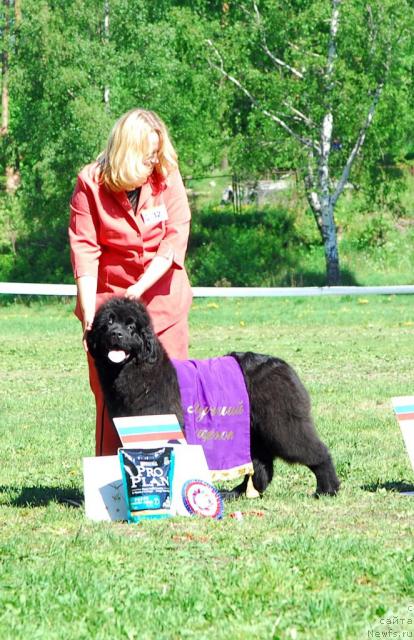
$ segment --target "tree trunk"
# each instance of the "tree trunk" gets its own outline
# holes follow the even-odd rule
[[[109,15],[110,9],[109,0],[105,0],[104,3],[104,43],[106,46],[109,42],[110,28],[110,19]],[[110,89],[108,85],[104,85],[104,91],[103,98],[106,109],[110,110],[109,109],[110,95]]]
[[[327,202],[322,202],[322,209],[321,213],[322,221],[322,231],[326,266],[327,282],[327,286],[339,286],[341,280],[340,275],[339,256],[336,229],[334,218],[334,208],[332,203],[329,201]]]
[[[22,17],[21,6],[21,0],[14,0],[14,4],[15,20],[16,26],[19,26],[21,22]]]

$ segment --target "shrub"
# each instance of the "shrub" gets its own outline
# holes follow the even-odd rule
[[[16,255],[12,255],[12,261],[7,261],[8,271],[6,275],[2,262],[0,260],[0,277],[7,279],[24,282],[57,283],[73,283],[73,277],[70,264],[67,231],[64,227],[51,230],[47,233],[42,230],[22,238],[17,242]]]
[[[273,286],[285,283],[290,269],[295,261],[295,255],[301,242],[295,227],[293,213],[281,208],[269,208],[259,211],[248,208],[239,213],[228,212],[225,208],[214,208],[195,213],[193,217],[187,262],[191,282],[193,286]]]
[[[377,217],[373,217],[367,221],[365,225],[362,229],[357,240],[357,245],[359,250],[373,249],[379,247],[383,247],[386,243],[389,235],[393,228],[392,222],[381,215]]]

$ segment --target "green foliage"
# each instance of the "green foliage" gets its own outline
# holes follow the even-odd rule
[[[159,113],[169,127],[180,157],[182,171],[186,174],[190,171],[201,171],[215,165],[222,147],[219,114],[221,107],[211,90],[211,82],[206,72],[206,63],[202,56],[203,50],[201,25],[189,8],[183,7],[181,3],[165,2],[163,10],[141,0],[130,0],[127,4],[121,0],[110,0],[110,63],[116,71],[108,79],[111,112],[115,117],[130,108],[140,106],[154,110]]]
[[[238,80],[255,99],[254,105],[244,93],[219,71],[215,72],[217,90],[227,106],[224,118],[231,164],[245,174],[259,173],[274,168],[295,168],[307,172],[308,155],[298,142],[268,115],[272,113],[302,138],[318,140],[323,120],[328,108],[332,110],[334,147],[329,159],[329,168],[332,182],[338,180],[367,116],[376,87],[384,80],[385,86],[374,119],[350,179],[359,187],[364,189],[371,202],[390,201],[397,207],[398,198],[393,183],[402,184],[397,171],[387,170],[395,167],[395,161],[403,156],[413,142],[412,68],[414,52],[408,24],[413,18],[413,6],[407,0],[390,0],[363,5],[357,0],[341,3],[336,55],[333,61],[333,79],[326,87],[326,75],[331,4],[326,0],[308,2],[261,0],[257,15],[250,0],[232,4],[225,18],[210,22],[206,29],[221,57],[207,47],[211,62]]]
[[[156,110],[166,120],[178,148],[184,173],[217,163],[221,146],[218,108],[200,54],[200,37],[190,11],[184,7],[175,11],[172,2],[163,13],[139,0],[109,2],[110,14],[109,38],[104,28],[104,2],[93,0],[86,5],[80,0],[72,1],[28,0],[24,3],[22,23],[14,35],[15,45],[10,57],[10,131],[8,140],[2,140],[0,167],[10,164],[18,169],[21,179],[18,195],[18,215],[24,222],[25,234],[19,232],[18,257],[6,260],[8,267],[12,259],[14,278],[49,280],[66,279],[70,273],[68,247],[62,240],[66,232],[69,200],[78,171],[85,164],[93,160],[104,145],[114,120],[130,107],[139,106]],[[104,89],[109,90],[109,104],[104,103]]]
[[[10,137],[13,154],[6,159],[18,169],[21,182],[16,198],[18,209],[15,216],[23,220],[23,227],[18,235],[12,273],[13,278],[27,280],[54,281],[67,278],[70,269],[68,256],[67,237],[68,205],[76,174],[82,165],[94,158],[103,144],[105,130],[111,123],[102,100],[105,75],[105,48],[102,44],[101,23],[101,1],[94,0],[86,6],[79,0],[68,3],[61,0],[51,3],[46,0],[26,0],[23,9],[23,19],[15,35],[16,45],[11,57],[10,80]]]
[[[261,108],[272,110],[303,136],[309,132],[302,118],[295,116],[294,109],[312,119],[311,135],[317,136],[324,111],[323,84],[329,26],[330,1],[262,0],[258,3],[262,22],[258,23],[250,0],[238,2],[163,0],[153,4],[142,0],[109,0],[109,35],[104,28],[104,1],[25,0],[20,24],[11,23],[9,58],[10,127],[0,144],[0,171],[3,176],[8,165],[20,173],[20,186],[14,196],[5,193],[5,178],[0,178],[0,277],[49,280],[70,279],[69,255],[65,238],[68,215],[68,204],[78,170],[100,152],[115,118],[134,105],[155,109],[165,119],[178,149],[183,175],[196,177],[217,168],[224,157],[230,161],[229,170],[251,178],[277,168],[302,170],[306,158],[296,144],[276,123],[262,114]],[[364,193],[370,208],[391,208],[395,218],[405,215],[401,200],[407,203],[398,162],[413,149],[412,41],[406,28],[413,11],[407,0],[389,0],[363,5],[357,0],[341,4],[341,18],[332,97],[334,112],[334,138],[341,142],[331,155],[332,177],[336,179],[363,122],[375,85],[384,73],[387,83],[352,181]],[[253,245],[265,251],[262,262],[254,260],[266,283],[273,281],[275,264],[278,277],[284,278],[277,256],[282,255],[278,240],[273,253],[266,238]],[[249,99],[207,63],[218,61],[207,44],[208,37],[215,43],[229,72],[235,74],[258,99],[258,107],[253,107]],[[263,35],[271,52],[303,74],[303,79],[274,64],[263,48]],[[208,252],[209,269],[204,269],[210,281],[219,269],[220,255],[214,246]],[[241,262],[227,275],[218,276],[238,281]],[[392,49],[389,68],[384,72],[385,56]],[[204,255],[193,258],[201,270]],[[104,89],[109,90],[109,104],[104,103]],[[240,252],[248,253],[240,238]],[[249,276],[245,280],[258,282],[257,277]],[[285,251],[288,266],[292,255]],[[294,247],[295,232],[289,242]]]
[[[318,228],[324,243],[328,285],[340,285],[340,269],[335,217],[337,199],[350,179],[361,185],[376,183],[376,188],[367,189],[367,195],[386,200],[392,190],[377,187],[385,183],[384,172],[377,165],[385,163],[384,149],[395,164],[395,155],[405,145],[412,118],[409,108],[413,55],[412,39],[407,24],[407,14],[414,18],[413,7],[408,1],[390,0],[362,6],[359,0],[339,4],[322,0],[300,3],[263,0],[257,3],[243,0],[227,16],[208,24],[210,37],[206,42],[211,67],[215,69],[218,86],[225,85],[224,98],[229,106],[226,122],[235,135],[229,142],[229,158],[242,174],[261,173],[266,169],[295,167],[303,177],[310,204],[318,220]],[[378,109],[373,127],[372,120],[380,96],[382,109]],[[399,209],[399,197],[392,200],[393,207]],[[394,124],[388,127],[391,110]]]
[[[16,254],[13,258],[12,266],[8,268],[10,279],[20,282],[32,282],[63,283],[73,284],[73,280],[67,247],[67,233],[66,228],[56,229],[52,243],[48,233],[40,230],[36,234],[32,234],[21,239],[18,244]],[[0,272],[0,278],[4,275]]]
[[[25,227],[22,217],[18,198],[10,194],[4,194],[0,199],[0,280],[6,281],[13,279],[14,268],[16,257],[18,238],[23,235]]]
[[[249,208],[244,209],[241,213],[231,213],[222,208],[216,208],[196,213],[193,217],[187,263],[191,281],[194,286],[270,286],[284,282],[290,267],[295,263],[295,253],[300,242],[294,226],[294,219],[292,214],[282,209],[266,209],[259,211]]]
[[[390,221],[385,219],[381,215],[371,219],[366,223],[357,240],[358,247],[362,249],[371,249],[385,246],[387,241],[387,237],[392,228]]]

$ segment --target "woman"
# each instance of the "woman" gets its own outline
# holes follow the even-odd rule
[[[85,334],[91,327],[97,307],[110,296],[119,295],[145,302],[152,319],[155,331],[171,357],[185,360],[188,356],[188,316],[192,295],[184,264],[189,232],[190,212],[187,197],[178,168],[176,153],[171,143],[165,124],[154,112],[141,109],[133,109],[122,116],[114,125],[106,147],[94,163],[88,165],[80,172],[72,198],[69,231],[72,264],[78,292],[75,314],[82,321],[85,351]],[[103,397],[92,358],[88,355],[90,383],[96,399],[96,455],[113,455],[121,443],[105,409]]]

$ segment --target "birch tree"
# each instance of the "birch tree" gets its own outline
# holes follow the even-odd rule
[[[335,215],[337,202],[350,180],[351,172],[356,162],[361,160],[361,152],[386,88],[394,84],[403,64],[404,48],[410,39],[408,29],[413,13],[407,0],[372,1],[363,5],[356,0],[318,0],[311,2],[277,2],[251,0],[228,6],[226,18],[205,42],[210,67],[236,89],[244,101],[245,121],[259,123],[268,133],[267,147],[274,146],[280,159],[282,139],[285,146],[284,154],[293,153],[303,176],[306,196],[323,242],[326,265],[326,280],[328,285],[340,285],[340,266]]]

